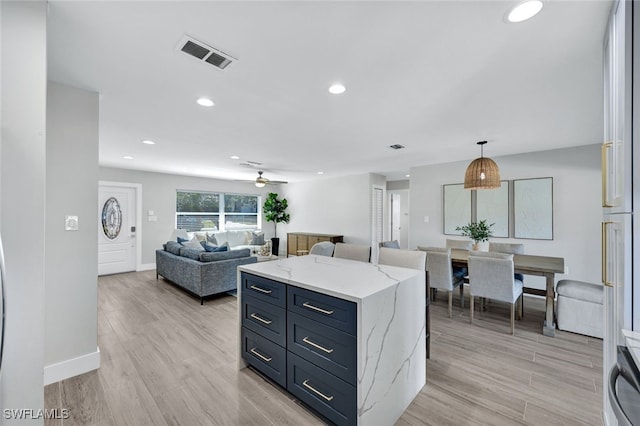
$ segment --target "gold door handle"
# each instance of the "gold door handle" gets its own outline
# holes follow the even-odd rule
[[[606,286],[611,287],[615,286],[613,282],[608,281],[608,270],[607,266],[608,260],[608,252],[607,248],[608,238],[608,233],[607,231],[608,225],[614,222],[606,221],[601,224],[602,228],[601,232],[602,256],[602,268],[601,266],[602,274],[602,283]]]
[[[258,291],[265,294],[271,294],[272,292],[272,290],[264,289],[260,287],[253,285],[251,285],[250,288],[254,290]]]
[[[607,198],[608,178],[608,169],[607,154],[607,150],[614,146],[613,142],[606,142],[602,144],[601,153],[601,162],[602,184],[602,207],[614,207],[615,205],[609,203]]]
[[[326,353],[331,353],[335,350],[333,349],[328,349],[310,340],[309,340],[308,336],[307,336],[302,339],[304,343],[305,343],[323,351]]]
[[[315,306],[308,303],[309,302],[304,302],[302,306],[306,308],[311,309],[324,314],[329,315],[331,315],[335,312],[332,310],[326,310]]]
[[[272,357],[267,357],[263,355],[256,351],[256,348],[252,348],[251,350],[250,348],[250,352],[266,362],[270,362],[272,359]]]
[[[325,395],[321,392],[315,389],[315,388],[308,384],[309,380],[307,379],[301,384],[307,388],[327,401],[332,401],[334,397],[333,395],[331,396],[327,396]]]
[[[272,320],[267,320],[261,317],[254,313],[253,313],[249,316],[267,325],[270,325],[272,322]]]

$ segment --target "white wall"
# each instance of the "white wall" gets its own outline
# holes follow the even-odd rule
[[[554,240],[542,240],[491,238],[492,241],[525,243],[525,253],[564,257],[569,274],[557,275],[555,279],[570,278],[598,283],[600,279],[601,241],[600,235],[601,211],[601,181],[600,144],[580,147],[499,157],[493,157],[499,167],[502,180],[542,177],[553,177],[554,207]],[[442,232],[442,184],[462,183],[468,161],[411,168],[410,211],[410,247],[434,245],[444,245],[446,237]],[[525,277],[528,285],[536,281],[539,277]],[[424,216],[429,216],[429,223],[424,223]]]
[[[191,190],[221,192],[254,195],[261,195],[263,204],[267,192],[279,192],[279,185],[268,185],[263,188],[258,188],[252,183],[229,181],[131,170],[103,167],[99,167],[99,180],[142,184],[142,225],[141,229],[142,243],[142,268],[153,268],[155,264],[155,250],[161,247],[170,237],[175,225],[176,190]],[[273,237],[273,223],[266,223],[263,218],[263,228],[267,239]],[[147,215],[148,210],[153,210],[157,218],[155,222],[148,221]]]
[[[344,242],[358,244],[371,244],[371,203],[372,185],[379,185],[385,187],[386,183],[383,176],[371,174],[362,174],[350,176],[322,179],[306,182],[292,183],[283,188],[283,196],[288,200],[291,217],[290,223],[279,225],[278,230],[278,236],[285,241],[281,245],[286,244],[286,232],[297,232],[323,233],[344,235]]]
[[[46,169],[45,298],[45,384],[89,371],[99,366],[99,355],[97,350],[97,223],[98,139],[98,94],[49,82],[47,93],[47,126]],[[65,215],[77,215],[79,219],[79,231],[65,231]],[[80,357],[86,362],[73,360]]]
[[[2,201],[0,213],[0,230],[3,238],[6,267],[6,292],[7,300],[5,345],[0,387],[0,409],[38,409],[43,407],[44,301],[45,178],[46,82],[46,3],[41,1],[23,2],[1,1],[0,5],[1,23],[1,110],[2,128],[0,144],[0,197]],[[3,424],[42,424],[42,420],[6,420],[3,413]]]

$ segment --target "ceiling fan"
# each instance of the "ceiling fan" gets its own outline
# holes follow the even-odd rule
[[[255,180],[255,186],[261,188],[265,186],[267,184],[286,184],[289,182],[283,181],[276,181],[270,180],[262,176],[263,175],[263,171],[258,171],[258,176]]]

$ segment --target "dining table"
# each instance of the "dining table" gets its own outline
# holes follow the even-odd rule
[[[543,335],[555,337],[556,326],[554,316],[555,294],[555,273],[565,273],[564,258],[560,257],[543,256],[524,254],[514,254],[514,273],[519,273],[525,275],[543,276],[546,280],[546,289],[542,290],[528,287],[523,288],[525,293],[543,296],[546,298],[546,307],[545,320],[543,326]],[[468,267],[469,250],[457,249],[451,249],[451,253],[452,265],[458,267]]]

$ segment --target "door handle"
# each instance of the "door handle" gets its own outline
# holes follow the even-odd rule
[[[612,287],[614,286],[614,282],[608,281],[608,248],[608,225],[615,223],[610,221],[605,221],[600,225],[602,226],[601,235],[602,259],[601,273],[602,275],[602,282],[605,286]]]

